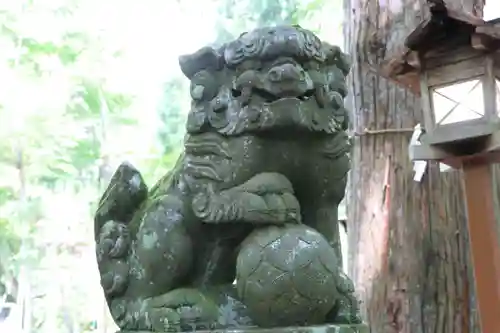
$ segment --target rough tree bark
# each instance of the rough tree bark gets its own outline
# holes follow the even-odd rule
[[[346,20],[345,32],[347,51],[353,56],[353,67],[349,81],[351,95],[347,105],[352,111],[354,142],[352,157],[353,164],[348,202],[349,272],[355,281],[362,303],[363,315],[375,333],[405,332],[410,333],[468,333],[479,332],[475,310],[464,206],[459,172],[439,173],[439,165],[431,165],[420,183],[413,180],[413,166],[408,157],[407,148],[413,127],[422,119],[419,98],[379,76],[376,71],[377,65],[395,53],[408,33],[423,19],[423,0],[345,0],[344,8]],[[454,4],[480,17],[484,0],[454,0]]]

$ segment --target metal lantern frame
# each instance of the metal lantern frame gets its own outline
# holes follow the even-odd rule
[[[382,75],[419,95],[421,99],[423,115],[423,129],[418,138],[413,138],[409,146],[409,156],[414,161],[437,161],[462,171],[471,251],[478,308],[483,332],[500,332],[500,262],[500,208],[495,199],[498,181],[492,171],[491,164],[500,162],[500,19],[486,22],[468,13],[449,8],[442,0],[428,1],[425,20],[413,31],[406,38],[403,52],[387,60],[380,69]],[[451,112],[461,110],[459,114],[451,117]],[[454,91],[455,96],[449,95]]]
[[[430,17],[409,34],[405,41],[406,52],[391,59],[382,67],[382,74],[421,96],[424,132],[419,139],[421,144],[409,146],[411,160],[437,160],[458,169],[464,161],[463,157],[480,153],[487,159],[496,162],[500,161],[500,154],[495,154],[500,148],[500,54],[500,22],[485,22],[471,15],[451,10],[442,5],[430,7]],[[439,113],[443,111],[436,104],[437,95],[443,100],[447,98],[458,105],[469,104],[464,108],[476,113],[476,117],[442,124],[438,118],[443,118]],[[456,88],[467,83],[476,83],[476,97],[467,101],[467,96],[455,96],[466,101],[454,101],[440,93],[440,90]],[[445,120],[450,117],[445,113]]]

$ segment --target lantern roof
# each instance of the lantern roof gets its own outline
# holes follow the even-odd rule
[[[426,6],[427,18],[416,27],[405,39],[403,51],[385,61],[381,67],[381,75],[401,85],[417,94],[420,94],[420,85],[419,76],[423,66],[421,60],[432,56],[436,57],[448,53],[452,53],[459,48],[469,48],[471,52],[487,52],[500,49],[500,19],[485,21],[469,13],[451,7],[442,0],[428,0]]]

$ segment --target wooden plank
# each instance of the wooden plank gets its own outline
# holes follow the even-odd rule
[[[478,34],[486,35],[495,39],[500,40],[500,24],[491,24],[489,25],[484,25],[476,27],[475,32]]]
[[[492,152],[483,152],[471,155],[463,156],[451,156],[439,161],[439,162],[447,165],[453,168],[457,169],[463,166],[464,163],[500,163],[500,151],[494,151]]]
[[[420,86],[419,81],[420,83],[419,77],[420,77],[419,73],[415,72],[410,72],[403,75],[399,75],[392,77],[385,77],[404,88],[409,90],[413,93],[418,96],[420,96],[421,92]]]
[[[485,57],[485,74],[482,81],[483,89],[483,94],[485,113],[486,118],[493,121],[498,120],[497,112],[496,107],[496,86],[494,74],[494,59],[490,56]]]
[[[421,22],[406,38],[403,44],[410,49],[414,50],[418,50],[426,36],[431,32],[432,28],[432,17],[428,17],[428,18]]]
[[[420,56],[418,52],[414,51],[409,51],[406,55],[405,57],[406,63],[417,70],[419,70],[422,68]]]
[[[424,123],[424,127],[426,131],[430,131],[434,130],[435,124],[435,119],[433,110],[432,105],[431,95],[429,89],[427,72],[423,72],[420,76],[420,87],[421,99],[423,115]]]
[[[496,131],[489,136],[486,146],[487,146],[486,149],[487,152],[491,152],[500,151],[500,131]]]
[[[438,161],[451,167],[456,169],[461,167],[465,163],[500,163],[500,130],[490,135],[486,140],[486,147],[483,151],[474,153],[469,155],[459,155],[443,154],[444,158],[437,158]],[[427,152],[427,156],[435,157],[438,155],[429,155]],[[422,151],[421,155],[425,153],[425,151]]]
[[[471,47],[469,43],[456,47],[452,47],[451,45],[446,45],[446,44],[439,48],[434,48],[426,53],[424,56],[425,64],[425,69],[431,69],[436,67],[440,67],[448,64],[452,64],[464,61],[469,59],[476,58],[486,55],[484,51],[475,49]]]
[[[411,161],[440,161],[452,157],[447,153],[439,148],[424,144],[419,144],[415,145],[409,145],[409,156]]]
[[[483,56],[452,64],[445,65],[441,67],[438,67],[428,71],[428,83],[429,87],[441,86],[479,77],[485,73],[485,58]]]
[[[471,13],[458,9],[453,8],[448,5],[446,5],[447,9],[447,16],[455,20],[463,22],[471,26],[480,26],[485,24],[484,20],[476,16],[475,16]]]
[[[491,164],[487,163],[465,163],[463,167],[463,179],[467,208],[467,219],[475,281],[476,296],[482,330],[484,332],[498,332],[500,328],[500,317],[497,312],[500,307],[500,248],[496,226],[494,180]]]
[[[399,56],[391,58],[383,63],[382,63],[378,72],[383,77],[390,80],[406,89],[408,89],[417,95],[421,95],[420,94],[419,72],[417,68],[413,67],[408,63],[407,64],[406,59],[409,55],[411,62],[415,64],[415,55],[411,52],[402,52]]]
[[[484,145],[488,144],[487,143],[485,138],[500,130],[500,124],[497,122],[489,122],[483,119],[478,120],[464,121],[465,122],[437,126],[434,130],[423,135],[420,140],[423,143],[430,145],[449,145],[455,143],[459,144],[461,142],[481,138],[485,139]]]
[[[427,0],[427,9],[430,13],[407,37],[405,40],[405,45],[410,48],[417,48],[426,42],[427,38],[439,29],[439,30],[446,29],[446,26],[438,24],[437,22],[441,22],[455,25],[460,24],[473,27],[477,26],[481,26],[485,24],[485,21],[464,10],[461,8],[455,8],[445,1],[439,0]]]

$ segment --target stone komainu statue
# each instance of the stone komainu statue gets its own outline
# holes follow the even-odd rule
[[[344,196],[349,163],[349,141],[345,131],[348,125],[348,116],[343,100],[347,93],[345,79],[350,67],[347,57],[339,48],[320,41],[313,33],[297,26],[279,26],[254,30],[217,49],[206,47],[191,55],[183,56],[179,60],[182,71],[191,82],[192,105],[187,120],[184,150],[173,169],[149,190],[139,172],[126,162],[118,168],[100,201],[95,217],[95,237],[101,282],[112,316],[122,330],[182,330],[183,323],[194,329],[206,327],[236,327],[255,323],[232,284],[236,275],[236,260],[241,242],[256,228],[301,223],[317,231],[333,249],[340,263],[341,257],[337,215],[337,208]],[[359,322],[351,281],[339,270],[336,291],[338,301],[323,322]]]

